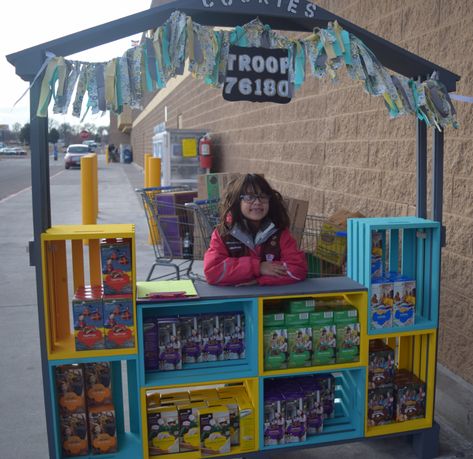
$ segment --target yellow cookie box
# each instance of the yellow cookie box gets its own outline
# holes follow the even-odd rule
[[[178,416],[180,429],[179,440],[179,448],[180,452],[199,451],[200,447],[199,413],[199,410],[208,406],[203,402],[197,402],[193,403],[187,402],[177,402],[176,405]]]
[[[179,426],[177,409],[173,406],[160,406],[148,410],[148,424],[149,454],[152,455],[157,455],[175,453],[179,452]]]
[[[230,422],[229,411],[225,406],[219,405],[215,405],[215,406],[199,409],[200,444],[201,454],[204,456],[229,453],[231,449],[230,438]]]

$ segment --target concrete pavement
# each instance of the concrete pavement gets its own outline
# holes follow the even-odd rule
[[[0,323],[0,458],[5,459],[48,459],[42,387],[42,381],[37,320],[36,291],[34,269],[30,267],[26,247],[33,233],[30,189],[26,189],[0,202],[0,310],[2,319]],[[137,279],[144,280],[154,258],[151,246],[147,242],[148,236],[147,223],[138,197],[134,192],[134,188],[143,186],[143,174],[140,168],[134,165],[116,164],[105,165],[103,156],[99,156],[99,214],[98,223],[134,223],[136,227]],[[330,459],[342,457],[349,458],[361,457],[372,458],[415,458],[414,452],[405,437],[380,439],[290,453],[286,452],[275,453],[273,457],[306,458],[317,456]],[[63,170],[51,178],[52,224],[81,224],[80,170]],[[441,424],[441,458],[473,457],[473,447],[455,432],[439,413],[438,419]]]

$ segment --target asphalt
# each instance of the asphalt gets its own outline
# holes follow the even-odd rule
[[[0,201],[0,350],[0,459],[44,459],[48,458],[41,369],[35,275],[33,268],[29,266],[29,259],[26,248],[33,234],[31,189],[27,188]],[[152,248],[148,243],[148,231],[146,219],[139,198],[134,190],[143,186],[143,170],[134,164],[115,164],[105,165],[103,155],[99,155],[99,215],[97,223],[134,223],[136,231],[137,279],[144,280],[154,258]],[[282,451],[270,456],[275,458],[300,459],[318,456],[328,459],[337,458],[416,458],[407,436],[402,436],[349,443],[292,452]],[[52,224],[81,224],[80,172],[76,170],[64,170],[51,176],[51,206]],[[460,436],[453,427],[440,414],[436,418],[441,426],[440,445],[440,458],[473,458],[473,446]]]

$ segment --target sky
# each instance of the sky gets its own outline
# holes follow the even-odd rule
[[[16,121],[23,125],[29,121],[29,94],[25,95],[21,101],[14,107],[14,103],[30,85],[15,74],[15,69],[6,59],[6,55],[79,31],[148,9],[152,0],[82,0],[78,1],[64,0],[13,0],[7,2],[2,9],[0,32],[0,124],[8,124],[11,128]],[[140,38],[141,34],[129,37],[67,57],[90,62],[103,62],[122,55],[131,45],[131,40]],[[80,119],[67,115],[53,115],[51,102],[49,116],[60,124],[65,122],[75,125],[81,124]],[[99,126],[109,124],[108,112],[105,116],[88,114],[82,123],[93,123]]]

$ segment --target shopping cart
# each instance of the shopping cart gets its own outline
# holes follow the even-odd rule
[[[171,187],[159,187],[143,188],[135,190],[141,197],[149,229],[150,241],[153,247],[155,259],[146,279],[147,281],[167,278],[176,279],[191,277],[191,272],[194,259],[194,251],[203,251],[196,244],[194,237],[195,230],[194,215],[184,204],[175,204],[172,193],[188,191],[192,197],[192,190],[186,186],[179,186]],[[171,269],[171,271],[152,277],[157,266]]]
[[[290,228],[293,234],[299,244],[299,248],[305,252],[308,265],[308,277],[319,277],[342,276],[346,275],[346,265],[347,241],[346,232],[342,231],[335,231],[330,225],[326,224],[326,217],[311,215],[307,215],[305,221],[304,228]]]

